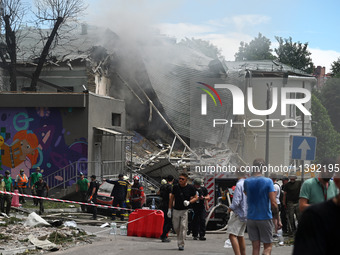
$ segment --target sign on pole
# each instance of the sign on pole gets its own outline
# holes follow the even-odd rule
[[[307,160],[311,161],[315,159],[316,147],[316,142],[317,138],[316,137],[306,136],[293,136],[292,145],[291,152],[292,150],[292,159],[301,160]]]

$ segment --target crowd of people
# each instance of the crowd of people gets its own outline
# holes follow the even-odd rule
[[[38,166],[33,173],[29,177],[25,174],[23,169],[20,169],[19,173],[16,177],[14,181],[10,175],[10,171],[8,170],[5,171],[5,177],[0,173],[0,191],[12,192],[16,189],[21,194],[29,194],[28,190],[31,190],[31,195],[43,197],[48,196],[49,188],[47,184],[43,179],[40,168]],[[2,213],[10,214],[11,207],[12,201],[12,194],[4,194],[0,193],[0,208]],[[42,214],[44,211],[43,199],[38,199],[34,198],[32,203],[36,206],[40,205],[39,206],[39,214]],[[19,203],[26,204],[26,200],[24,196],[19,196]]]

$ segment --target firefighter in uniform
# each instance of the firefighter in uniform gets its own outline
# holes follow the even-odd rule
[[[119,174],[118,176],[118,180],[114,181],[109,180],[105,180],[109,183],[114,184],[114,187],[110,195],[114,197],[113,201],[112,206],[117,207],[117,206],[122,207],[124,206],[127,194],[128,181],[127,183],[127,181],[123,179],[123,174]],[[124,216],[125,210],[119,210],[119,213],[118,211],[117,216],[120,216],[120,220],[124,221]],[[116,218],[116,210],[117,209],[113,208],[112,213],[112,220],[115,220]]]
[[[133,179],[133,184],[131,187],[130,198],[130,202],[132,209],[136,209],[141,208],[145,201],[145,197],[144,190],[143,186],[139,183],[139,178],[138,176],[134,176]]]
[[[26,175],[25,174],[23,169],[20,169],[20,174],[16,176],[15,185],[17,189],[18,189],[20,194],[27,194],[26,190],[28,183],[28,179]],[[19,202],[22,203],[26,203],[25,198],[26,197],[20,196],[19,198]]]

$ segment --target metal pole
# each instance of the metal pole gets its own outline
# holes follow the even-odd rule
[[[305,116],[303,112],[302,113],[302,117],[301,115],[302,123],[302,136],[304,136],[305,122]],[[301,178],[301,183],[305,182],[304,181],[304,160],[302,160]],[[305,83],[303,80],[302,85],[304,89],[305,87]],[[304,107],[304,104],[303,105]]]
[[[266,142],[265,155],[265,159],[266,165],[268,168],[269,162],[269,120],[269,115],[266,115]],[[269,109],[270,105],[270,96],[272,83],[270,84],[267,83],[267,98],[266,102],[267,104],[267,108],[265,109]],[[265,174],[266,177],[268,177],[268,171],[266,171]]]

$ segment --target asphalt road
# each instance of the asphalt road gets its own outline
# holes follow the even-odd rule
[[[64,251],[53,252],[53,254],[85,255],[89,254],[102,255],[108,254],[113,255],[121,255],[125,254],[134,255],[165,255],[177,253],[182,254],[207,255],[217,255],[234,254],[232,248],[224,248],[224,243],[227,238],[227,234],[207,234],[207,241],[192,240],[192,237],[188,236],[185,244],[185,251],[178,251],[176,237],[170,234],[171,243],[162,243],[159,239],[151,238],[135,237],[115,235],[109,235],[109,228],[105,228],[104,232],[98,233],[91,244],[84,245],[71,248]],[[285,255],[292,254],[292,246],[276,246],[278,247],[273,247],[272,254],[275,255]],[[103,231],[103,229],[99,227],[89,226],[78,226],[84,229],[90,233],[95,233],[99,231]],[[247,254],[251,254],[251,244],[246,235],[246,248]]]

